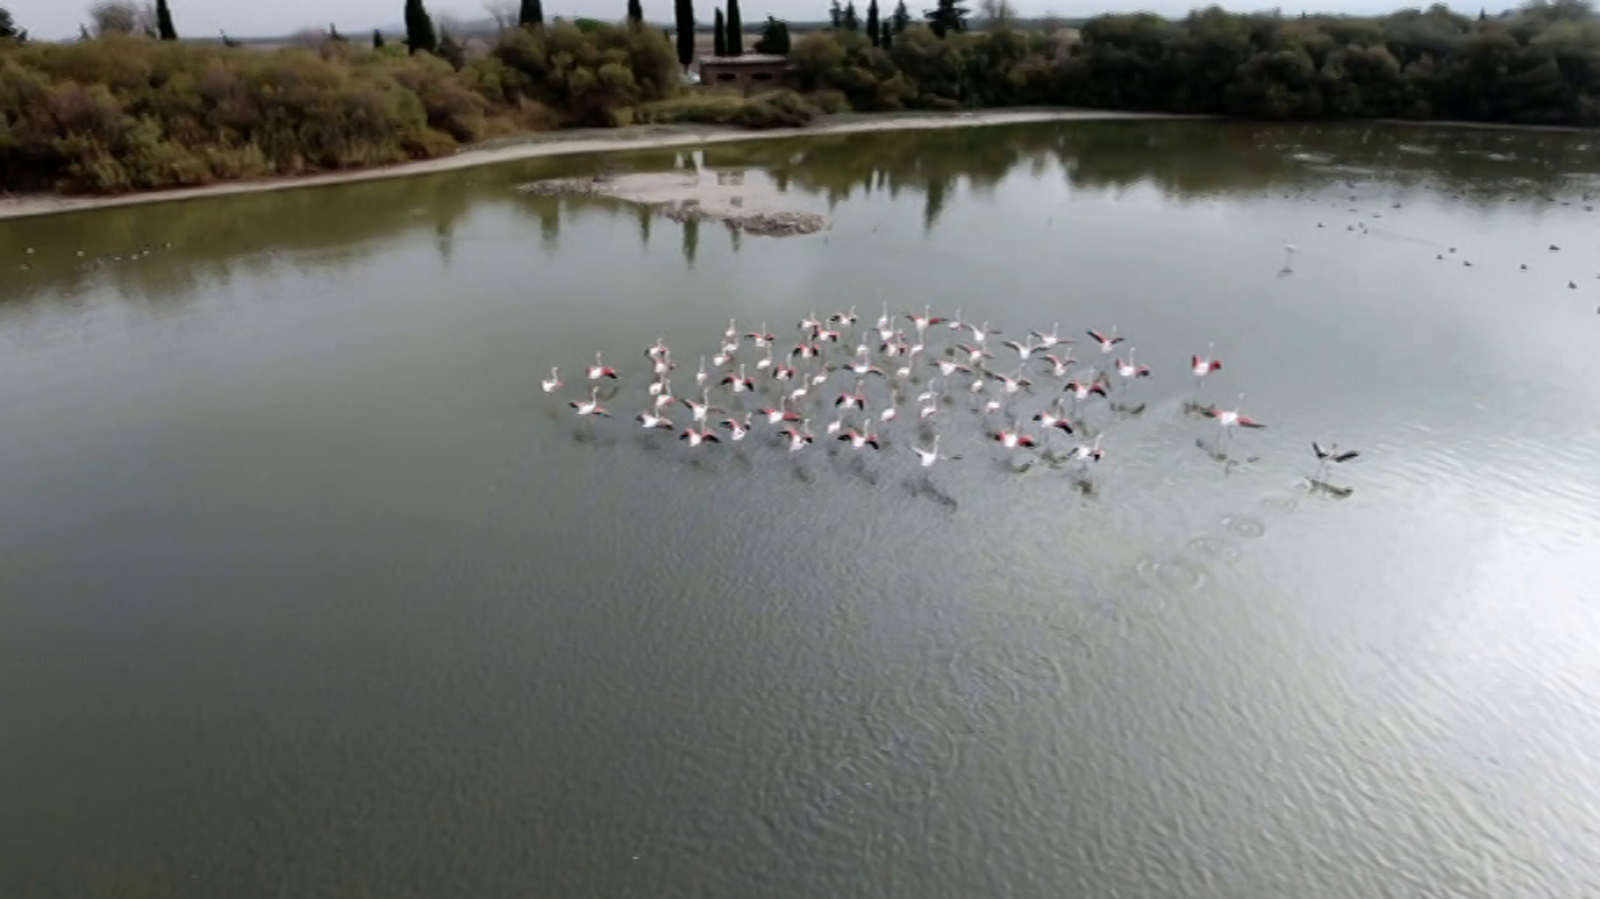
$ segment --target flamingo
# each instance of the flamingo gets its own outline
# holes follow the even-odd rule
[[[987,358],[992,359],[993,357],[986,349],[981,346],[974,346],[967,344],[958,344],[956,349],[967,354],[969,365],[978,365],[983,359]]]
[[[1073,379],[1066,384],[1064,390],[1073,394],[1075,404],[1084,401],[1092,394],[1107,397],[1106,383],[1104,377],[1098,377],[1086,386],[1079,379]]]
[[[998,373],[989,373],[990,378],[1003,382],[1003,392],[1007,395],[1013,395],[1019,392],[1023,387],[1031,387],[1032,381],[1023,376],[1020,367],[1017,376],[1010,376]]]
[[[799,427],[792,427],[783,429],[780,434],[789,439],[789,449],[791,453],[797,452],[806,445],[812,443],[815,439],[808,429],[809,419],[801,423]]]
[[[696,374],[695,378],[697,386],[705,386],[707,380],[709,375],[706,365],[706,356],[701,356],[699,362],[699,368]]]
[[[1051,373],[1056,377],[1065,377],[1076,362],[1069,352],[1063,357],[1059,357],[1053,354],[1041,354],[1040,360],[1049,366]]]
[[[665,393],[670,395],[670,383],[667,376],[664,375],[651,382],[647,390],[651,397],[657,397]]]
[[[980,326],[968,326],[973,335],[973,341],[979,346],[985,346],[988,336],[1001,334],[999,330],[990,329],[988,321],[984,321]]]
[[[671,360],[670,353],[656,358],[653,364],[654,373],[660,375],[664,375],[677,367],[677,363]]]
[[[656,342],[646,350],[646,357],[652,360],[658,360],[670,354],[670,350],[664,342],[664,338],[658,336]]]
[[[722,386],[731,386],[733,394],[749,391],[753,392],[755,388],[753,379],[749,378],[746,373],[746,366],[741,363],[736,374],[730,374],[721,381]]]
[[[791,358],[798,356],[803,359],[808,359],[818,357],[821,352],[821,348],[815,344],[802,342],[793,349],[790,354]]]
[[[1101,447],[1101,435],[1097,435],[1092,444],[1081,444],[1073,448],[1066,457],[1070,461],[1078,461],[1086,464],[1091,461],[1097,462],[1104,458],[1105,452]]]
[[[1214,406],[1203,410],[1203,414],[1218,421],[1219,429],[1219,439],[1228,433],[1228,429],[1232,427],[1241,427],[1255,429],[1267,427],[1258,421],[1242,414],[1239,410],[1245,395],[1241,393],[1234,409],[1228,410],[1220,410]]]
[[[838,324],[845,328],[852,327],[859,319],[855,306],[851,306],[847,312],[837,313],[830,316],[830,321]]]
[[[813,336],[822,329],[823,325],[822,321],[818,318],[814,310],[808,316],[800,321],[798,326],[799,330]]]
[[[1001,430],[994,432],[990,432],[988,436],[993,440],[1000,443],[1008,449],[1025,448],[1033,448],[1037,446],[1037,441],[1033,438],[1018,431],[1006,430]]]
[[[1210,373],[1222,369],[1222,361],[1213,357],[1214,343],[1208,343],[1208,351],[1206,356],[1193,355],[1191,359],[1191,371],[1195,378],[1196,389],[1198,390],[1202,379]]]
[[[777,408],[762,408],[757,411],[767,419],[769,424],[775,425],[781,422],[796,422],[801,420],[801,416],[797,413],[786,409],[786,401],[781,397]]]
[[[1054,428],[1062,430],[1069,434],[1075,433],[1072,423],[1061,409],[1058,400],[1051,408],[1036,414],[1032,419],[1046,429]]]
[[[868,361],[866,353],[860,353],[857,358],[847,363],[843,367],[860,376],[871,374],[884,376],[883,370]]]
[[[597,352],[595,364],[587,367],[586,373],[589,380],[598,380],[602,378],[618,379],[617,372],[612,368],[604,365],[601,352]]]
[[[905,317],[911,320],[920,338],[931,325],[945,323],[945,318],[931,315],[931,306],[926,304],[923,314],[919,317],[913,313],[907,313]]]
[[[912,447],[913,451],[918,455],[921,468],[930,468],[939,461],[957,461],[963,457],[956,455],[944,455],[939,452],[940,436],[935,434],[931,448]]]
[[[1115,326],[1112,331],[1112,336],[1108,337],[1093,329],[1089,329],[1086,333],[1099,344],[1099,347],[1103,355],[1109,355],[1113,350],[1116,344],[1122,342],[1125,338],[1117,335]]]
[[[541,386],[544,392],[549,393],[555,392],[563,386],[563,382],[560,380],[558,368],[552,366],[550,377],[541,381]]]
[[[955,331],[971,327],[962,321],[962,316],[963,310],[958,308],[953,316],[947,321],[947,326],[950,331]]]
[[[1297,250],[1296,245],[1291,242],[1286,241],[1284,245],[1285,254],[1285,261],[1282,273],[1293,273],[1292,263]]]
[[[929,364],[939,368],[941,375],[948,377],[957,372],[971,373],[971,368],[957,361],[950,359],[930,359]]]
[[[835,438],[840,441],[848,441],[854,449],[860,450],[869,447],[874,450],[880,450],[881,448],[877,435],[867,432],[857,431],[853,427],[845,430]]]
[[[725,340],[728,342],[735,342],[738,337],[738,332],[735,320],[730,318],[728,326],[724,333]]]
[[[1003,341],[1003,345],[1012,349],[1018,353],[1020,363],[1026,363],[1031,354],[1037,349],[1032,343],[1032,337],[1021,343],[1013,340]]]
[[[706,442],[719,443],[720,440],[715,433],[708,428],[696,430],[693,426],[683,430],[680,434],[679,439],[688,441],[691,447],[698,447]]]
[[[610,413],[598,404],[598,386],[592,389],[590,400],[570,400],[568,405],[575,410],[579,416],[589,416],[610,417]]]
[[[876,323],[876,328],[885,341],[892,332],[892,318],[889,312],[887,303],[885,300],[882,305],[882,311]]]
[[[707,419],[707,413],[714,408],[709,405],[708,389],[703,394],[700,401],[688,398],[681,399],[682,403],[691,410],[693,422],[704,423]]]
[[[841,393],[835,402],[835,406],[841,409],[859,408],[865,411],[865,397],[861,381],[859,377],[853,393],[849,392]]]
[[[712,362],[713,366],[720,368],[732,362],[734,358],[734,348],[728,345],[724,345],[719,351],[718,354],[712,357]]]
[[[731,431],[730,436],[733,441],[741,441],[751,430],[750,421],[751,415],[747,412],[743,419],[731,418],[720,421],[720,426]]]
[[[1028,333],[1039,340],[1038,349],[1048,350],[1059,344],[1072,343],[1072,340],[1061,337],[1059,333],[1059,322],[1056,322],[1050,332],[1040,332],[1034,329]]]
[[[768,350],[765,358],[757,361],[756,366],[758,371],[770,368],[775,364],[774,362],[772,348],[769,343],[766,349]]]
[[[1359,457],[1360,452],[1356,450],[1339,451],[1336,443],[1332,443],[1325,447],[1315,440],[1311,444],[1314,453],[1319,461],[1342,463]]]
[[[744,335],[753,342],[757,348],[767,348],[776,338],[768,332],[767,324],[763,322],[759,330]]]
[[[647,410],[638,414],[635,420],[639,422],[644,429],[662,429],[671,430],[676,427],[671,420],[663,415],[659,415]]]
[[[1115,359],[1115,368],[1120,377],[1124,379],[1129,379],[1149,377],[1151,372],[1148,366],[1136,365],[1134,361],[1134,350],[1130,347],[1128,360],[1124,361],[1120,358]]]

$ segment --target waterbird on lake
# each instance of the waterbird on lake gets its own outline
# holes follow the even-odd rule
[[[541,381],[541,386],[544,392],[551,393],[560,389],[564,385],[560,379],[557,367],[552,367],[550,377]]]
[[[931,447],[926,448],[913,446],[912,450],[918,455],[920,467],[927,469],[933,466],[939,461],[959,461],[962,457],[958,455],[945,455],[940,453],[940,436],[935,434]]]
[[[1339,450],[1337,443],[1331,443],[1325,447],[1321,445],[1319,441],[1313,440],[1311,446],[1318,461],[1342,463],[1358,458],[1361,453],[1357,450]]]
[[[586,373],[589,380],[598,380],[602,378],[617,379],[618,375],[615,369],[608,366],[604,365],[601,352],[597,352],[595,364],[587,367]]]
[[[1120,358],[1115,359],[1115,369],[1120,377],[1124,379],[1144,378],[1152,375],[1149,366],[1136,365],[1133,358],[1134,350],[1130,347],[1128,359],[1125,361]]]
[[[731,431],[730,436],[733,441],[741,441],[751,431],[750,414],[746,413],[743,419],[735,418],[728,418],[720,422],[720,426]]]
[[[859,431],[852,427],[846,429],[836,437],[837,440],[849,442],[852,448],[859,450],[866,448],[870,448],[876,451],[882,449],[877,435],[864,430]],[[867,428],[864,423],[863,429]]]
[[[1198,390],[1201,380],[1209,374],[1222,368],[1222,361],[1213,357],[1214,344],[1208,342],[1208,350],[1206,356],[1195,355],[1191,356],[1191,372],[1195,378],[1196,388]]]
[[[1016,430],[1002,429],[1002,430],[990,432],[988,437],[994,441],[1009,449],[1024,448],[1033,448],[1038,445],[1035,439]]]
[[[1097,434],[1091,444],[1080,444],[1072,449],[1066,457],[1066,461],[1078,461],[1086,464],[1090,462],[1099,462],[1105,457],[1105,451],[1101,448],[1102,435]]]
[[[598,387],[593,387],[589,400],[575,400],[569,401],[568,405],[575,410],[579,416],[586,416],[609,417],[609,412],[598,404]]]
[[[1234,409],[1223,410],[1213,406],[1201,411],[1207,416],[1214,419],[1218,422],[1219,430],[1219,438],[1228,433],[1230,428],[1239,427],[1257,429],[1266,428],[1264,424],[1239,412],[1245,394],[1240,393]]]
[[[690,447],[698,447],[707,442],[720,443],[720,440],[715,433],[708,428],[697,429],[691,426],[683,430],[679,435],[679,439],[688,441]]]
[[[650,411],[643,411],[635,417],[644,429],[662,429],[671,430],[675,428],[674,423],[666,416],[655,414]]]
[[[1118,343],[1122,342],[1125,338],[1117,335],[1115,326],[1111,336],[1107,336],[1093,329],[1089,329],[1086,333],[1094,340],[1098,343],[1100,350],[1103,355],[1109,355]]]
[[[1030,330],[1029,335],[1039,340],[1038,349],[1047,350],[1063,343],[1073,343],[1071,339],[1061,337],[1059,333],[1060,326],[1058,321],[1049,332],[1042,332],[1035,330]]]

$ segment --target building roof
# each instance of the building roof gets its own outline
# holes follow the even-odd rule
[[[776,65],[786,64],[786,56],[770,54],[746,54],[738,57],[720,56],[700,56],[698,62],[702,65],[710,64],[715,65]]]

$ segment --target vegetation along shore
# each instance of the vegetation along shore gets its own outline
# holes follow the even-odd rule
[[[902,1],[893,9],[833,5],[826,23],[808,32],[770,18],[749,35],[737,0],[712,11],[717,52],[787,54],[792,88],[744,97],[690,85],[704,9],[676,0],[673,29],[648,23],[640,0],[629,0],[620,22],[545,20],[539,0],[509,5],[489,41],[469,43],[434,23],[422,0],[404,0],[406,34],[353,40],[334,27],[278,45],[185,39],[173,0],[147,8],[110,2],[94,7],[78,41],[30,40],[22,24],[0,9],[0,192],[110,194],[363,169],[448,157],[488,139],[573,128],[700,124],[749,129],[805,127],[823,113],[1051,106],[1280,119],[1369,118],[1588,127],[1600,126],[1600,20],[1587,0],[1538,1],[1499,16],[1460,17],[1441,5],[1374,18],[1232,14],[1213,7],[1174,21],[1147,14],[1098,16],[1075,24],[1017,20],[1004,0],[988,0],[976,17],[955,0],[944,0],[915,18]]]

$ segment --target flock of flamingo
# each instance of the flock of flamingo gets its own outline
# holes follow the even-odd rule
[[[743,332],[731,319],[713,354],[701,357],[691,373],[661,337],[644,351],[651,373],[634,423],[647,432],[671,432],[694,452],[709,452],[711,446],[756,439],[756,434],[792,454],[804,453],[820,439],[812,424],[820,421],[822,437],[853,453],[881,452],[893,444],[881,435],[907,421],[919,438],[910,447],[923,470],[963,458],[942,451],[940,428],[953,423],[962,396],[989,440],[1006,452],[1029,453],[1054,466],[1074,465],[1080,488],[1091,489],[1087,467],[1103,459],[1106,416],[1139,414],[1145,406],[1128,403],[1135,382],[1153,375],[1118,331],[1086,330],[1085,360],[1074,357],[1074,339],[1061,335],[1059,322],[1048,331],[1030,330],[1023,339],[990,340],[1002,334],[987,323],[934,314],[930,307],[894,316],[886,304],[874,323],[852,308],[820,318],[814,311],[799,322],[795,342],[781,342],[766,326]],[[582,368],[585,390],[566,403],[581,419],[612,418],[620,373],[597,352],[593,363]],[[1232,432],[1266,427],[1242,411],[1243,393],[1231,409],[1190,400],[1184,410],[1214,420],[1218,435],[1209,450],[1222,461]],[[1313,441],[1312,448],[1319,464],[1311,486],[1344,496],[1350,491],[1322,480],[1330,464],[1351,461],[1360,453]],[[1223,365],[1211,346],[1191,357],[1188,370],[1197,388]],[[567,388],[558,365],[541,384],[545,394],[559,394]],[[1023,397],[1044,394],[1050,401],[1030,414],[1023,410]]]

